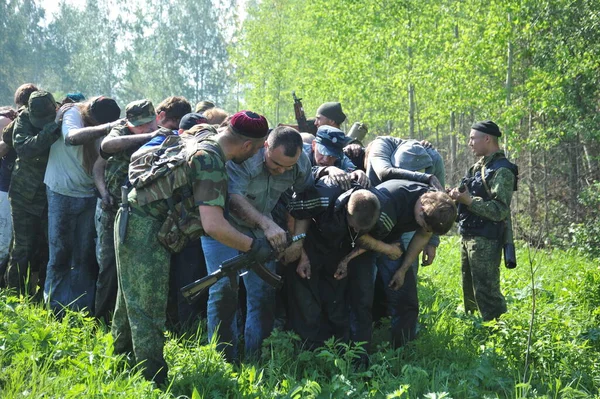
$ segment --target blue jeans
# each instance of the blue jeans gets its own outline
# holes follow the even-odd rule
[[[94,304],[98,266],[95,254],[95,239],[96,235],[94,216],[97,201],[95,197],[81,198],[65,196],[47,189],[48,205],[48,225],[49,259],[44,290],[44,297],[54,312],[58,314],[64,306],[74,310],[87,309],[91,314],[94,310]]]
[[[247,310],[244,337],[245,341],[245,356],[251,356],[259,353],[263,340],[270,334],[273,328],[275,301],[275,289],[265,282],[253,271],[249,271],[242,277],[247,291]],[[236,315],[238,306],[238,292],[237,287],[232,287],[229,278],[223,278],[210,288],[207,309],[207,315],[209,340],[218,329],[219,341],[219,349],[224,350],[227,360],[232,361],[238,358],[237,343],[239,336],[236,320]],[[202,245],[205,257],[208,275],[219,269],[221,263],[240,254],[240,252],[232,248],[228,247],[209,237],[202,237]],[[271,271],[275,273],[275,261],[263,265]]]

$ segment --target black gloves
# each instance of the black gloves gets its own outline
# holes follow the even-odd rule
[[[258,263],[263,263],[271,259],[273,253],[273,249],[266,238],[261,238],[259,239],[255,238],[252,243],[250,251],[247,252],[247,255],[253,260]]]

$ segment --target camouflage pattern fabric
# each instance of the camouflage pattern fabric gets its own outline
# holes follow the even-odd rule
[[[485,201],[480,197],[473,197],[473,202],[467,209],[471,212],[482,217],[495,221],[505,220],[510,215],[510,205],[513,193],[515,175],[509,169],[505,168],[499,168],[496,172],[491,180],[487,181],[493,200]],[[481,164],[488,164],[499,156],[505,156],[502,150],[481,159],[469,169],[467,177],[471,177],[481,170]]]
[[[122,208],[118,211],[115,219],[114,238],[116,245],[116,256],[118,283],[118,291],[112,329],[115,351],[119,353],[133,351],[136,362],[144,362],[145,369],[144,376],[159,383],[163,382],[167,374],[167,366],[163,357],[164,333],[169,285],[170,253],[158,243],[157,235],[168,213],[167,199],[152,202],[141,207],[137,202],[137,193],[134,188],[128,198],[132,210],[129,214],[127,233],[123,244],[120,243],[119,226],[122,213]],[[182,168],[188,171],[188,189],[192,190],[197,215],[199,205],[207,205],[224,207],[227,193],[227,176],[225,170],[225,158],[219,145],[214,141],[214,151],[197,151],[187,163],[188,167]]]
[[[24,290],[29,268],[32,273],[41,272],[43,278],[48,258],[48,245],[47,234],[48,228],[46,191],[43,183],[50,147],[60,137],[60,128],[56,123],[50,122],[41,129],[34,127],[29,118],[28,110],[23,110],[16,120],[13,131],[12,142],[18,156],[14,166],[9,192],[9,198],[12,210],[13,226],[13,242],[11,248],[9,261],[6,273],[7,286]]]
[[[461,245],[462,278],[463,286],[463,294],[465,311],[473,312],[479,309],[482,315],[483,320],[493,320],[507,311],[506,302],[500,290],[500,267],[502,248],[502,241],[492,240],[482,237],[472,237],[463,239]]]
[[[25,294],[27,290],[25,283],[30,277],[30,273],[39,273],[39,282],[30,281],[43,287],[46,268],[48,261],[48,229],[47,206],[41,214],[32,214],[29,210],[30,202],[22,199],[9,198],[11,205],[11,214],[13,221],[13,240],[11,246],[9,260],[5,276],[7,286],[18,289],[20,293]],[[37,198],[38,204],[43,199]],[[44,202],[46,198],[44,194],[43,198]],[[36,292],[28,292],[32,295]]]
[[[41,201],[33,201],[45,196],[44,178],[50,147],[60,136],[61,132],[59,126],[53,122],[46,124],[42,130],[36,128],[31,124],[27,111],[23,111],[17,119],[13,133],[13,144],[18,156],[13,171],[9,192],[9,196],[13,197],[17,195],[21,198],[30,202],[29,213],[41,215],[47,205],[46,200]]]
[[[500,290],[500,266],[503,240],[491,240],[483,237],[463,236],[461,256],[463,283],[463,293],[465,305],[465,311],[475,311],[478,307],[484,320],[491,320],[497,318],[507,311],[505,299]],[[500,168],[487,183],[493,199],[486,201],[479,197],[473,197],[473,202],[467,209],[471,212],[484,218],[494,221],[505,220],[510,214],[510,205],[513,192],[515,175],[508,168]],[[482,164],[487,164],[500,156],[505,156],[501,150],[482,158],[470,168],[467,177],[471,177],[480,170]]]
[[[112,154],[108,154],[101,152],[102,157],[108,160],[107,161],[104,177],[105,176],[106,187],[113,199],[116,206],[121,202],[121,186],[123,186],[128,179],[128,171],[131,155],[140,147],[134,147],[129,149]],[[114,138],[133,134],[126,125],[121,125],[112,129],[107,137]]]
[[[174,189],[167,186],[167,182],[159,184],[153,188],[149,186],[140,188],[134,188],[130,193],[128,198],[131,206],[143,213],[162,220],[167,216],[169,209],[167,198],[172,198],[174,203],[182,202],[186,191],[192,194],[194,199],[194,209],[187,209],[191,213],[198,214],[198,206],[203,205],[224,207],[228,183],[223,152],[217,142],[209,139],[202,143],[212,149],[200,149],[188,155],[186,163],[187,167],[181,167],[177,177],[164,180],[172,180]],[[180,174],[185,171],[185,175]]]
[[[170,267],[170,255],[157,241],[156,234],[162,222],[130,212],[126,237],[124,243],[120,245],[119,229],[115,228],[116,257],[118,281],[118,293],[111,331],[114,339],[114,348],[117,353],[133,352],[137,364],[143,362],[144,375],[148,380],[152,379],[161,384],[167,376],[167,367],[163,354]],[[122,211],[120,208],[116,215],[115,226],[118,226]]]

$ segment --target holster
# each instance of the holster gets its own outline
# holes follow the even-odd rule
[[[119,224],[118,228],[119,234],[119,240],[120,244],[123,244],[125,240],[127,231],[127,226],[129,217],[130,209],[128,198],[129,188],[126,186],[121,186],[121,216],[119,220]]]
[[[512,222],[510,214],[505,222],[504,241],[503,247],[504,259],[504,263],[506,268],[510,269],[514,269],[517,265],[516,252],[514,244],[512,228]]]

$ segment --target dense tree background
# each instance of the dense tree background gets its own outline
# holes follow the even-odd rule
[[[101,94],[115,96],[123,107],[129,101],[145,97],[157,102],[169,95],[185,95],[192,103],[209,98],[230,111],[249,108],[265,114],[273,124],[293,121],[291,90],[302,97],[309,117],[323,101],[341,101],[349,118],[348,125],[359,120],[369,124],[369,138],[384,134],[431,140],[445,157],[449,184],[456,184],[473,158],[465,143],[472,121],[491,118],[501,126],[509,156],[521,166],[520,187],[513,206],[518,237],[548,245],[575,245],[591,252],[600,251],[600,207],[599,180],[600,2],[593,0],[506,0],[496,1],[414,0],[392,1],[366,0],[251,0],[246,6],[248,16],[239,22],[237,0],[182,0],[162,1],[88,0],[83,7],[61,4],[55,18],[46,18],[40,4],[32,0],[0,0],[0,104],[11,104],[14,90],[24,81],[34,82],[58,95],[77,90],[89,96]]]

